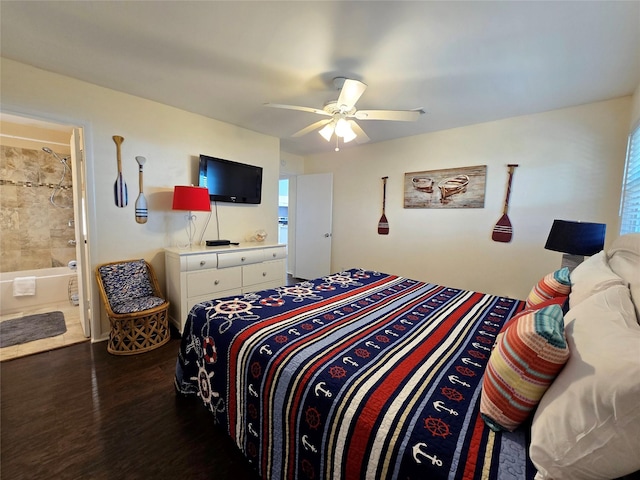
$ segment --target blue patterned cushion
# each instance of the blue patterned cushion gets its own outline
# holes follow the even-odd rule
[[[99,271],[106,294],[112,309],[116,313],[133,313],[155,307],[165,301],[155,296],[144,259],[130,262],[117,263],[99,267]]]
[[[121,314],[139,312],[154,308],[164,303],[164,299],[153,296],[148,297],[143,297],[131,299],[120,303],[111,305],[113,312]]]

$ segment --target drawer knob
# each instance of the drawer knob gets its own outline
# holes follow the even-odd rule
[[[215,280],[214,283],[214,285],[219,285],[220,281],[219,280]]]
[[[278,255],[275,253],[273,253],[272,256],[274,258]]]
[[[206,261],[202,260],[200,262],[200,266],[204,266],[206,263]]]
[[[265,273],[264,271],[262,274],[263,277],[266,277],[267,275],[266,271]]]
[[[246,257],[241,257],[241,261],[244,262],[246,259]]]

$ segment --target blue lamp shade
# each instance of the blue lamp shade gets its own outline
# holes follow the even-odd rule
[[[554,220],[547,240],[545,245],[545,249],[556,251],[571,255],[590,256],[599,252],[603,249],[607,224],[583,222],[560,220]]]

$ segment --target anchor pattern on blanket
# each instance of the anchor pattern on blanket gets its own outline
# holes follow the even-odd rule
[[[182,348],[190,355],[182,364],[198,366],[188,378],[198,387],[198,395],[210,411],[224,419],[233,414],[234,439],[248,458],[260,466],[271,438],[261,419],[277,398],[297,403],[295,414],[282,419],[271,417],[283,423],[276,430],[290,436],[283,440],[283,446],[296,461],[290,475],[302,479],[324,478],[325,472],[317,470],[317,460],[326,451],[325,437],[334,403],[348,395],[355,399],[364,384],[355,382],[363,371],[373,379],[391,353],[400,348],[411,338],[430,339],[424,332],[437,329],[432,323],[446,321],[451,302],[472,304],[461,290],[425,284],[418,300],[388,321],[357,323],[366,313],[380,308],[379,302],[408,294],[419,282],[398,277],[371,293],[363,289],[361,295],[345,298],[345,302],[325,302],[328,297],[377,281],[381,274],[372,271],[353,270],[292,286],[202,303],[207,317],[194,333],[192,323],[187,323]],[[423,432],[419,441],[406,442],[399,452],[413,474],[393,478],[428,478],[433,469],[449,473],[455,459],[439,447],[439,442],[458,438],[458,425],[467,414],[468,403],[474,398],[495,337],[507,317],[513,313],[514,300],[496,298],[495,305],[483,312],[465,331],[459,352],[447,358],[446,367],[437,377],[433,386],[415,403],[407,403],[407,415],[415,417],[415,429]],[[337,325],[347,326],[354,322],[349,334],[335,342],[329,339],[314,352],[316,363],[304,364],[294,378],[295,392],[266,389],[269,383],[282,382],[278,366],[286,356],[295,358],[297,352],[318,339],[329,338]],[[234,361],[229,367],[237,377],[232,386],[212,368],[219,364]],[[234,339],[243,335],[254,340],[249,348]],[[238,402],[228,409],[226,403],[236,398]],[[384,396],[375,401],[384,403],[391,400]],[[289,313],[291,304],[301,313]],[[260,326],[252,324],[260,318]],[[356,414],[352,424],[357,426]]]
[[[475,336],[471,336],[466,351],[462,350],[461,354],[450,370],[449,374],[443,377],[443,383],[440,389],[441,399],[436,395],[425,413],[430,413],[423,418],[423,428],[429,432],[433,437],[446,437],[450,432],[450,420],[459,416],[460,412],[456,408],[455,403],[460,402],[468,395],[473,394],[473,386],[470,379],[482,374],[498,330],[502,324],[496,322],[504,321],[513,304],[511,300],[499,298],[486,317],[492,319],[479,322]],[[418,465],[430,460],[432,465],[443,466],[444,460],[429,453],[428,444],[422,442],[412,445],[412,458]]]

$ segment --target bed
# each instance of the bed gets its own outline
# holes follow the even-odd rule
[[[640,368],[640,328],[633,299],[639,300],[640,235],[625,236],[608,251],[590,258],[569,275],[566,269],[551,272],[535,284],[526,301],[447,287],[364,269],[353,269],[291,286],[202,302],[193,308],[186,322],[176,368],[175,387],[179,395],[197,396],[264,479],[500,479],[615,478],[638,470],[640,415],[638,403]],[[605,367],[594,369],[602,355],[593,345],[605,337],[604,345],[617,352],[615,363],[610,352],[604,354]],[[510,354],[526,355],[524,350],[538,350],[537,358],[514,367]],[[552,327],[539,327],[551,317]],[[607,322],[607,335],[597,330]],[[615,345],[622,346],[627,353],[620,354]],[[601,402],[593,415],[593,401]]]

